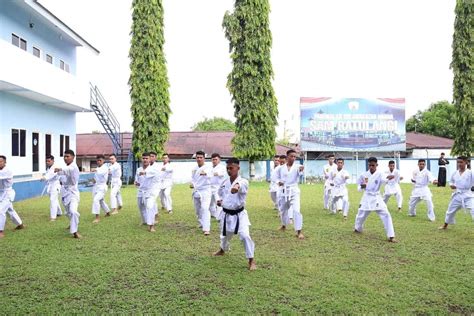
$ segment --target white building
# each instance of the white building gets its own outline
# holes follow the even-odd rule
[[[76,149],[76,112],[89,111],[90,86],[88,82],[79,80],[76,76],[78,67],[76,53],[78,47],[84,47],[95,54],[99,54],[98,50],[91,45],[52,13],[35,0],[18,0],[14,1],[0,1],[0,154],[6,156],[8,166],[15,175],[28,178],[35,177],[45,171],[45,155],[52,154],[60,161],[65,149]]]

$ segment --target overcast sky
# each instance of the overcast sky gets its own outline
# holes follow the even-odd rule
[[[439,100],[452,100],[452,73],[450,69],[455,0],[272,0],[270,21],[273,38],[272,61],[275,74],[274,87],[279,105],[279,122],[278,133],[282,135],[285,120],[290,133],[299,134],[299,100],[300,96],[377,97],[406,97],[407,117]],[[231,69],[227,41],[221,26],[225,10],[232,10],[233,0],[163,0],[165,12],[165,51],[167,60],[172,114],[170,124],[172,131],[185,131],[204,117],[222,116],[233,120],[233,109],[230,96],[226,87],[226,78]],[[131,131],[130,101],[128,92],[129,64],[128,56],[131,20],[131,0],[41,0],[39,1],[102,52],[95,58],[83,51],[79,53],[78,76],[91,79],[101,90],[122,126],[122,131]],[[103,129],[92,114],[80,114],[78,120],[78,133]]]

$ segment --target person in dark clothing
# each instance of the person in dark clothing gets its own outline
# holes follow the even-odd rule
[[[439,168],[438,179],[438,187],[443,186],[441,187],[445,187],[446,185],[446,176],[447,178],[446,165],[450,164],[448,163],[450,162],[446,159],[445,158],[445,153],[441,153],[441,155],[438,161]]]

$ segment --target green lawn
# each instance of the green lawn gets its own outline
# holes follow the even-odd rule
[[[437,220],[434,224],[427,220],[425,205],[420,206],[416,218],[408,218],[406,206],[411,186],[403,186],[405,201],[403,213],[392,212],[398,244],[387,243],[381,222],[375,213],[368,218],[363,235],[353,234],[354,219],[361,194],[350,186],[351,209],[348,221],[344,222],[341,215],[334,216],[322,211],[322,185],[302,185],[302,208],[306,241],[297,241],[292,230],[278,232],[279,220],[271,206],[267,184],[256,183],[251,185],[247,206],[252,224],[251,234],[256,244],[257,271],[249,272],[241,243],[236,237],[231,251],[223,257],[210,256],[219,248],[218,228],[213,220],[211,236],[206,237],[198,230],[191,202],[190,189],[185,185],[178,185],[173,188],[174,215],[163,214],[156,233],[149,233],[141,226],[135,198],[135,189],[130,187],[123,190],[125,206],[120,215],[104,219],[98,224],[92,224],[91,193],[82,193],[80,231],[84,239],[73,240],[66,230],[67,219],[62,217],[56,222],[48,222],[49,210],[47,197],[14,203],[27,228],[13,233],[11,221],[7,220],[6,237],[0,240],[0,314],[140,313],[247,314],[261,313],[388,314],[474,314],[474,226],[469,215],[459,211],[456,225],[450,226],[448,231],[439,231],[450,196],[450,189],[432,187]],[[395,199],[389,201],[389,209],[396,210]]]

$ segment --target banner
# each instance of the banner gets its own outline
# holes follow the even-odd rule
[[[343,151],[406,151],[405,113],[405,98],[378,98],[374,99],[362,98],[318,98],[302,97],[300,101],[301,125],[301,151],[308,151],[330,152]]]

